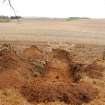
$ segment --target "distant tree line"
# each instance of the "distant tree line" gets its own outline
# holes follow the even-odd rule
[[[9,19],[9,17],[7,16],[0,16],[0,19]]]
[[[11,16],[10,19],[21,19],[23,17],[19,16]]]
[[[12,17],[4,16],[0,16],[0,19],[21,19],[23,17],[19,16],[10,16]]]
[[[69,17],[65,20],[69,21],[74,20],[85,19],[91,19],[87,17]]]
[[[12,20],[18,20],[22,18],[21,16],[10,16],[12,17],[4,16],[0,16],[0,23],[9,22]]]

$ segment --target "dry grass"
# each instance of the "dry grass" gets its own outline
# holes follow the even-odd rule
[[[47,21],[39,20],[28,20],[30,21],[23,20],[19,22],[1,23],[0,24],[0,40],[21,40],[40,41],[70,41],[78,43],[79,42],[90,43],[97,44],[105,44],[105,35],[104,37],[105,31],[104,29],[105,25],[105,20],[98,20],[92,19],[94,20],[90,20],[86,19],[88,20],[69,21],[71,22],[59,20],[45,20]]]
[[[27,99],[24,99],[18,91],[19,90],[13,89],[3,89],[1,90],[0,88],[0,105],[31,105],[25,100]]]

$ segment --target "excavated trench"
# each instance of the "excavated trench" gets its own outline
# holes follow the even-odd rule
[[[83,82],[79,81],[84,77],[82,76],[87,76],[90,78],[95,78],[99,79],[102,78],[103,67],[95,63],[89,64],[90,65],[84,64],[80,64],[72,62],[72,58],[69,52],[62,49],[52,49],[52,51],[48,53],[48,56],[44,55],[47,54],[42,52],[38,47],[34,45],[29,48],[24,49],[23,54],[19,55],[14,50],[11,46],[11,45],[4,44],[1,48],[0,53],[0,88],[9,88],[13,87],[19,89],[19,91],[22,95],[24,97],[31,103],[33,103],[38,102],[36,103],[45,102],[62,101],[68,104],[75,105],[82,105],[82,103],[88,103],[93,100],[98,96],[99,91],[92,85],[88,83],[81,81]]]

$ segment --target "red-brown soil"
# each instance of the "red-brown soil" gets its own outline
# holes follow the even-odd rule
[[[23,85],[26,81],[31,79],[33,76],[33,69],[35,69],[35,66],[26,61],[22,59],[17,55],[15,51],[7,48],[7,50],[5,47],[5,50],[1,50],[0,55],[0,88],[15,87],[19,87]]]
[[[49,57],[45,59],[46,55],[43,55],[47,53],[44,53],[35,46],[31,46],[30,48],[26,48],[23,52],[23,54],[18,55],[16,51],[9,45],[3,45],[0,51],[0,87],[1,89],[6,88],[14,88],[18,89],[20,93],[30,104],[34,103],[59,101],[64,102],[68,104],[75,105],[81,105],[84,103],[88,103],[95,99],[98,96],[99,92],[97,88],[86,82],[80,81],[84,74],[90,78],[96,78],[100,79],[101,76],[102,78],[103,67],[95,63],[89,64],[81,64],[73,62],[72,59],[70,52],[60,49],[52,49],[52,52],[49,52],[49,56],[46,57]]]
[[[26,48],[23,52],[24,57],[31,60],[40,59],[44,58],[43,57],[43,53],[37,46],[33,45],[29,48]]]

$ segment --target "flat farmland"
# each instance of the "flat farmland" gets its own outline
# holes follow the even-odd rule
[[[50,19],[46,20],[42,19],[22,19],[21,21],[17,22],[0,23],[0,40],[12,41],[16,40],[14,41],[58,41],[75,42],[79,43],[77,42],[92,44],[105,44],[105,20],[103,19],[84,19],[68,21],[66,20],[56,20]]]

